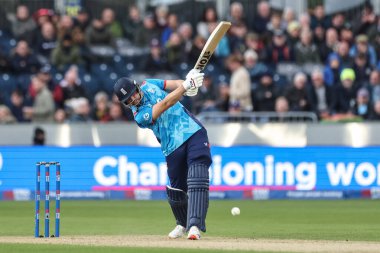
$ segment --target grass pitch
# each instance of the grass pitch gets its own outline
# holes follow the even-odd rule
[[[380,220],[379,215],[380,201],[370,200],[320,201],[298,201],[211,201],[207,221],[207,232],[204,237],[250,238],[320,240],[365,241],[380,241]],[[160,235],[165,236],[175,226],[169,206],[165,201],[63,201],[61,203],[61,235],[65,236],[86,235]],[[0,236],[34,236],[34,202],[0,202]],[[0,252],[26,252],[32,249],[39,252],[71,252],[74,246],[66,245],[34,245],[30,247],[26,244],[0,244]],[[145,249],[98,247],[78,246],[76,252],[175,252],[170,250],[143,248]],[[241,216],[232,216],[230,211],[233,206],[238,206],[241,210]],[[54,219],[51,219],[51,232],[54,232]],[[184,250],[180,252],[200,252],[200,250]],[[51,203],[52,218],[55,204]],[[218,251],[204,250],[204,252],[220,252]],[[43,233],[42,225],[39,232]],[[43,224],[43,219],[39,222]]]

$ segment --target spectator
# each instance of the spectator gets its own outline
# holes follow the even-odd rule
[[[285,93],[286,98],[289,103],[289,110],[292,111],[309,111],[310,109],[310,102],[308,101],[306,85],[307,79],[306,75],[303,73],[297,73],[294,77],[293,81],[293,85],[290,87],[288,89]]]
[[[156,19],[155,21],[159,30],[162,31],[167,25],[168,17],[169,13],[169,9],[167,5],[160,5],[156,7],[155,11],[155,15]]]
[[[87,99],[83,97],[78,97],[80,98],[74,98],[68,101],[67,100],[67,105],[70,109],[71,107],[72,112],[68,120],[73,123],[82,123],[89,122],[91,121],[90,114],[90,107],[88,99]]]
[[[291,49],[287,44],[286,36],[282,30],[275,30],[273,38],[272,43],[273,44],[268,47],[267,48],[267,63],[272,66],[273,66],[273,68],[279,63],[284,62],[288,62],[293,60],[293,53]]]
[[[341,67],[338,55],[336,54],[331,54],[328,59],[328,62],[324,69],[324,79],[327,85],[331,86],[335,86],[339,83],[340,79]]]
[[[360,88],[357,93],[355,107],[354,105],[353,112],[354,114],[359,116],[363,119],[365,120],[369,118],[371,113],[371,107],[369,93],[367,89],[363,88]]]
[[[60,109],[57,109],[54,115],[54,119],[55,123],[61,124],[66,122],[67,118],[67,117],[66,113],[64,109],[58,108]]]
[[[335,54],[338,58],[339,61],[342,68],[350,68],[352,67],[354,62],[352,57],[349,54],[349,44],[345,41],[340,41],[337,47],[337,52],[333,52],[332,54]]]
[[[233,52],[240,52],[240,48],[244,47],[244,39],[248,31],[246,20],[245,20],[243,12],[243,7],[241,3],[237,2],[233,2],[230,7],[230,15],[228,19],[232,24],[232,25],[229,30],[229,40],[230,46]]]
[[[368,37],[365,35],[358,35],[356,38],[356,42],[354,46],[351,47],[350,52],[350,57],[354,57],[358,54],[363,54],[367,57],[367,61],[372,67],[376,66],[377,60],[377,56],[374,47],[368,43]]]
[[[257,53],[254,50],[250,49],[244,53],[244,60],[245,66],[248,71],[250,75],[251,81],[254,83],[258,82],[261,77],[263,74],[268,72],[269,70],[267,66],[260,62],[258,62],[258,57]]]
[[[313,34],[314,42],[317,46],[319,50],[325,48],[325,30],[322,26],[318,26],[313,30]],[[322,54],[321,55],[321,61],[324,62],[325,62],[326,58],[325,58],[326,56]]]
[[[109,121],[116,122],[120,122],[125,121],[127,120],[123,113],[122,107],[121,107],[120,103],[111,103],[109,113],[109,117],[110,115]]]
[[[353,112],[353,108],[355,104],[356,94],[357,90],[354,84],[355,80],[355,72],[351,69],[343,69],[343,70],[340,75],[340,79],[341,81],[340,85],[336,88],[335,97],[332,107],[334,113],[343,114],[352,114]]]
[[[354,42],[354,35],[352,31],[352,27],[350,23],[346,23],[342,28],[340,32],[340,37],[341,41],[344,41],[348,43],[350,47]]]
[[[368,81],[369,80],[369,76],[372,70],[367,61],[367,57],[363,54],[359,54],[357,55],[356,55],[354,60],[353,69],[355,72],[356,79],[356,83],[360,86],[361,86],[365,85]]]
[[[58,22],[57,25],[57,32],[58,38],[61,42],[63,40],[66,35],[71,35],[74,23],[72,17],[71,17],[67,15],[64,15],[60,17]]]
[[[260,81],[258,86],[253,92],[253,99],[252,99],[254,104],[253,109],[254,107],[254,111],[274,111],[275,109],[275,102],[277,98],[280,94],[280,90],[274,85],[272,76],[271,76],[269,72],[266,72],[261,75]]]
[[[366,86],[370,93],[370,100],[372,104],[374,104],[378,101],[380,101],[380,72],[377,70],[373,70],[370,75],[369,82]]]
[[[190,97],[192,98],[192,100],[193,110],[195,114],[198,114],[202,112],[209,111],[215,111],[216,109],[216,92],[213,81],[212,77],[210,76],[205,75],[204,82],[203,80],[203,84],[204,85],[199,88],[197,96]]]
[[[229,109],[229,88],[228,84],[222,83],[218,85],[218,93],[215,104],[215,108],[220,111],[225,112],[227,112]]]
[[[280,30],[285,31],[286,29],[286,28],[282,22],[281,14],[277,12],[273,12],[271,15],[270,21],[267,25],[267,29],[268,37],[272,37],[275,30]]]
[[[169,39],[167,42],[166,47],[166,52],[169,64],[171,69],[172,69],[177,65],[181,63],[184,59],[185,54],[181,36],[176,32],[172,32]]]
[[[318,69],[313,71],[311,75],[312,85],[308,89],[308,100],[310,104],[311,111],[315,112],[320,118],[325,118],[329,116],[334,98],[334,96],[332,88],[326,85],[324,81],[324,77],[322,72]]]
[[[379,121],[380,119],[380,101],[376,101],[373,106],[373,109],[369,117],[369,120],[374,121]]]
[[[83,59],[81,58],[80,51],[79,47],[74,44],[72,39],[72,35],[66,34],[63,38],[61,42],[52,52],[51,57],[51,61],[53,65],[57,67],[58,70],[63,71],[68,65],[75,64],[81,64],[83,63]]]
[[[310,30],[311,24],[310,17],[308,13],[302,13],[299,18],[299,22],[301,27],[301,30]]]
[[[376,47],[376,52],[379,52],[380,42],[380,17],[378,17],[377,16],[375,25],[371,25],[370,28],[368,28],[367,34],[370,42]],[[380,57],[379,53],[378,56],[379,57]]]
[[[188,60],[189,62],[187,63],[191,66],[195,65],[196,62],[206,43],[206,39],[204,39],[201,35],[200,37],[199,35],[195,37],[193,41],[193,45],[190,51]]]
[[[337,14],[333,15],[331,23],[331,27],[335,29],[339,34],[342,28],[343,29],[345,22],[345,15],[344,17],[343,13],[335,13]]]
[[[121,24],[116,20],[115,19],[115,14],[113,10],[109,8],[107,8],[102,11],[102,13],[101,20],[105,26],[106,28],[110,33],[113,39],[114,38],[121,38],[123,35],[123,30]]]
[[[65,74],[64,79],[60,82],[60,86],[62,87],[63,92],[63,96],[64,102],[71,99],[75,98],[86,97],[85,91],[81,85],[80,84],[80,80],[78,77],[78,70],[76,66],[71,66],[67,71]]]
[[[87,10],[83,8],[81,8],[78,12],[77,16],[74,18],[73,23],[74,21],[74,26],[75,28],[79,28],[83,33],[85,32],[90,23],[90,16]]]
[[[245,38],[245,46],[244,51],[248,50],[252,50],[256,52],[258,56],[258,60],[262,61],[266,59],[265,45],[262,40],[261,40],[257,34],[251,32],[247,34]]]
[[[36,21],[38,27],[42,27],[42,25],[48,22],[52,22],[52,18],[54,14],[54,13],[52,10],[44,8],[41,8],[36,11],[33,16]]]
[[[311,29],[314,30],[317,26],[321,26],[325,29],[327,29],[330,25],[329,18],[327,18],[325,14],[325,10],[323,4],[317,4],[312,11],[313,13],[311,16]]]
[[[49,65],[45,65],[40,68],[40,69],[36,75],[36,77],[46,83],[48,88],[53,95],[53,98],[55,102],[55,105],[60,108],[63,106],[63,92],[61,86],[54,82],[52,78],[51,71],[51,66]],[[33,85],[29,85],[29,92],[34,98],[36,92],[32,90]]]
[[[287,29],[288,39],[288,44],[293,51],[300,39],[301,27],[298,21],[293,21],[288,25]]]
[[[161,41],[162,45],[166,45],[166,44],[170,38],[173,33],[176,32],[179,26],[178,17],[176,14],[172,13],[170,15],[169,13],[167,25],[163,30],[161,36]]]
[[[31,51],[28,44],[25,40],[20,40],[17,44],[12,53],[11,54],[11,62],[13,70],[18,74],[29,74],[36,73],[39,67],[39,65],[38,61],[36,57]]]
[[[338,38],[338,34],[336,30],[334,28],[330,28],[326,30],[325,43],[320,48],[321,58],[322,62],[324,62],[328,59],[327,58],[331,53],[336,51],[337,46],[339,42]]]
[[[251,98],[251,86],[250,77],[248,72],[243,65],[243,61],[241,55],[232,55],[227,58],[226,63],[227,67],[232,73],[231,77],[230,86],[230,111],[252,111],[253,108]]]
[[[370,29],[375,26],[376,26],[376,22],[377,20],[375,12],[374,14],[374,9],[372,5],[369,1],[366,1],[363,10],[356,16],[352,22],[353,26],[353,32],[356,34],[367,34]]]
[[[33,141],[33,145],[36,146],[44,146],[45,144],[45,131],[40,127],[36,127],[34,130]]]
[[[9,108],[5,105],[0,105],[0,124],[12,124],[17,122],[15,117],[12,114]]]
[[[296,21],[296,15],[293,9],[289,7],[285,7],[282,18],[282,26],[286,28],[291,22]]]
[[[266,31],[267,24],[269,23],[271,14],[271,8],[268,2],[266,1],[262,1],[258,3],[257,8],[257,15],[254,15],[253,23],[252,27],[254,32],[255,32],[258,34],[264,34]]]
[[[277,98],[275,102],[275,112],[280,116],[285,113],[289,112],[289,104],[286,98],[282,96],[281,96]]]
[[[55,29],[52,23],[48,22],[42,25],[41,29],[41,33],[38,37],[38,34],[37,37],[35,45],[34,44],[35,51],[38,55],[43,57],[45,62],[48,62],[50,58],[51,53],[53,50],[57,45],[57,38],[56,34]]]
[[[111,32],[106,26],[103,21],[98,19],[94,19],[91,24],[86,31],[86,39],[87,43],[91,46],[97,46],[101,45],[112,46],[114,43],[114,38]]]
[[[35,22],[30,15],[28,7],[25,5],[20,5],[18,6],[17,7],[16,14],[14,15],[10,14],[9,13],[8,18],[11,24],[11,30],[14,37],[18,40],[22,39],[25,40],[30,41],[31,37],[31,34],[36,27],[36,23]]]
[[[297,64],[314,63],[320,63],[320,58],[319,51],[317,47],[312,41],[312,34],[310,30],[302,30],[300,37],[301,40],[296,44],[295,51],[295,60]]]
[[[36,95],[33,100],[33,107],[24,107],[23,110],[24,116],[26,119],[30,119],[34,122],[38,122],[43,123],[53,122],[54,118],[54,113],[55,109],[53,97],[51,93],[47,87],[45,82],[34,76],[32,79],[33,90],[36,91]]]
[[[101,91],[102,92],[98,92],[95,96],[95,104],[91,114],[91,118],[96,121],[105,122],[109,121],[110,120],[109,109],[109,105],[108,107],[109,101],[108,96],[105,92]]]
[[[201,20],[197,23],[196,30],[198,34],[204,38],[208,38],[209,34],[209,25],[213,23],[217,23],[218,21],[218,16],[216,11],[215,8],[211,7],[208,7],[204,9],[203,14]]]
[[[193,30],[191,24],[187,22],[183,23],[179,26],[178,31],[183,41],[184,51],[186,58],[187,59],[192,47]]]
[[[151,74],[154,74],[161,71],[166,71],[170,70],[170,66],[165,54],[162,53],[161,47],[158,39],[154,39],[151,41],[150,48],[150,52],[149,56],[144,59],[142,65],[141,69]]]
[[[23,111],[23,107],[25,106],[25,102],[23,94],[20,90],[16,89],[11,93],[10,100],[9,108],[11,112],[14,116],[18,122],[24,122],[27,120],[24,118]]]
[[[143,23],[143,27],[137,31],[134,38],[135,38],[134,42],[137,46],[141,47],[145,47],[150,45],[149,44],[155,37],[156,39],[160,38],[160,31],[157,26],[153,15],[151,14],[147,14],[144,18]]]
[[[137,33],[141,28],[142,30],[142,22],[140,12],[137,6],[133,5],[131,6],[130,7],[128,13],[129,13],[127,18],[123,23],[123,25],[125,37],[131,41],[133,41]]]

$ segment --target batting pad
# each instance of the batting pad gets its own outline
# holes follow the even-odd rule
[[[166,190],[169,204],[170,204],[173,214],[176,220],[176,224],[181,226],[186,227],[187,221],[188,198],[186,193],[180,189],[173,188],[169,186],[166,186]]]
[[[209,177],[208,166],[201,164],[194,164],[189,167],[188,174],[187,185],[188,183],[188,198],[189,196],[188,205],[187,230],[188,230],[193,226],[197,226],[201,231],[205,232],[206,228],[205,221],[209,203]]]

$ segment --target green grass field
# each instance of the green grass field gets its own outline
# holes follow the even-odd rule
[[[380,220],[379,215],[380,201],[368,200],[347,200],[345,201],[211,201],[207,222],[207,232],[203,237],[215,237],[285,239],[371,241],[380,241]],[[61,204],[61,232],[62,236],[87,235],[126,235],[130,234],[153,235],[166,235],[174,226],[173,219],[168,204],[163,201],[67,201],[63,200]],[[34,202],[0,202],[0,236],[25,236],[34,237]],[[0,248],[0,252],[28,252],[31,248],[36,248],[35,252],[70,252],[74,246],[40,245],[2,244]],[[108,251],[103,247],[78,246],[79,252],[175,252],[170,250],[150,249],[114,248]],[[241,207],[241,216],[231,216],[230,211],[233,206]],[[188,249],[180,252],[199,252],[201,251]],[[218,251],[204,250],[204,252],[220,252]],[[52,232],[54,224],[52,219],[51,226]],[[42,225],[40,229],[41,235],[43,231]],[[52,210],[55,205],[51,205]]]

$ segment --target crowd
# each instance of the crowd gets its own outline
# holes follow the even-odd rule
[[[99,17],[94,17],[85,9],[81,9],[76,16],[60,15],[49,9],[40,9],[31,15],[27,6],[19,4],[15,12],[7,15],[9,26],[0,28],[0,123],[29,122],[81,122],[96,121],[105,122],[134,120],[129,111],[120,106],[112,93],[113,80],[119,76],[142,72],[149,76],[164,72],[174,73],[183,79],[183,73],[194,65],[207,39],[220,20],[232,21],[232,26],[227,35],[220,42],[208,67],[204,83],[197,96],[184,98],[184,103],[193,113],[224,111],[233,113],[244,112],[314,112],[321,120],[349,119],[380,120],[380,20],[370,3],[366,3],[361,12],[349,18],[341,12],[327,16],[321,4],[297,17],[294,11],[288,8],[280,12],[272,9],[268,2],[263,1],[257,4],[251,23],[245,18],[243,6],[238,2],[232,2],[227,17],[218,17],[215,7],[207,7],[195,25],[181,19],[181,14],[170,12],[167,6],[159,6],[152,12],[147,12],[142,15],[136,6],[131,6],[125,19],[115,17],[115,11],[109,8],[104,9]],[[146,53],[132,59],[114,53],[112,59],[99,57],[100,47],[117,49],[122,42],[129,49],[147,49]],[[112,73],[105,79],[98,74],[105,69],[112,69],[107,74]]]

